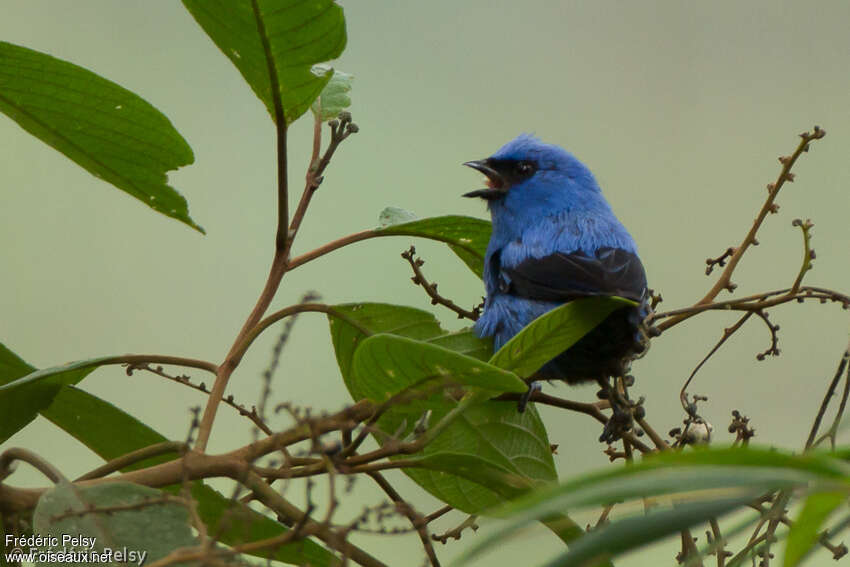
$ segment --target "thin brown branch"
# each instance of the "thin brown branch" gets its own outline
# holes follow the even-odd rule
[[[750,313],[757,314],[765,324],[770,334],[770,344],[768,348],[756,355],[757,360],[762,361],[768,356],[777,356],[781,353],[778,347],[778,331],[780,330],[780,326],[774,324],[770,321],[768,313],[764,310],[758,310]]]
[[[350,113],[343,111],[337,119],[328,122],[331,132],[330,141],[324,154],[319,158],[321,142],[321,121],[317,115],[314,124],[313,152],[305,179],[305,187],[289,227],[289,244],[287,248],[287,258],[295,237],[306,214],[307,209],[314,194],[319,187],[323,180],[323,174],[340,144],[349,136],[359,130],[356,124],[352,123]],[[290,269],[294,266],[290,262]]]
[[[602,424],[608,423],[608,417],[601,411],[601,406],[609,402],[601,402],[593,404],[573,401],[548,395],[538,391],[532,394],[528,399],[529,401],[578,412],[592,417]],[[628,440],[632,447],[643,453],[649,453],[654,452],[652,448],[642,442],[634,435],[630,432],[622,432],[622,437]],[[507,393],[494,398],[494,400],[503,401],[518,401],[522,398],[523,394]]]
[[[805,445],[805,450],[811,449],[815,442],[815,438],[819,429],[827,408],[844,371],[850,360],[850,345],[849,343],[843,354],[833,378],[828,387],[813,424],[809,435]],[[845,388],[845,393],[842,399],[841,405],[837,419],[839,422],[845,407],[848,390],[850,387],[850,370],[848,370],[847,380],[848,384]]]
[[[411,245],[407,251],[401,253],[401,257],[405,259],[410,265],[415,275],[411,279],[415,285],[421,286],[431,299],[431,304],[434,305],[440,304],[457,314],[459,319],[468,319],[476,322],[481,313],[482,306],[477,306],[470,311],[462,308],[449,299],[444,297],[437,292],[437,284],[428,281],[421,269],[425,262],[420,258],[416,258],[416,252],[415,247]]]
[[[26,462],[44,475],[53,483],[65,482],[69,481],[57,468],[32,451],[23,448],[13,447],[0,454],[0,481],[11,475],[11,465],[16,461]]]
[[[752,311],[746,313],[734,324],[730,327],[724,329],[720,339],[697,365],[683,385],[680,391],[680,400],[683,407],[687,412],[689,409],[689,404],[687,400],[687,389],[695,376],[702,367],[736,331],[740,329],[752,315]]]
[[[239,350],[245,338],[260,320],[270,304],[279,286],[281,280],[286,270],[285,256],[281,250],[276,250],[265,286],[255,306],[242,327],[224,361],[218,368],[216,379],[206,405],[202,420],[200,425],[198,439],[195,446],[196,450],[202,451],[206,450],[215,417],[231,375],[237,366],[244,352]]]
[[[111,357],[101,361],[98,361],[98,365],[126,364],[132,367],[139,366],[146,364],[163,364],[204,370],[215,375],[218,371],[218,366],[213,363],[207,361],[189,358],[163,355],[147,354],[130,354]]]
[[[770,291],[752,295],[744,298],[692,306],[673,310],[652,315],[652,324],[661,319],[668,319],[656,325],[659,330],[663,331],[693,316],[706,311],[755,311],[762,310],[793,301],[802,302],[809,300],[817,300],[821,303],[831,302],[840,303],[843,309],[850,309],[850,296],[830,289],[812,286],[801,286],[797,293],[791,293],[791,288]]]
[[[126,371],[128,375],[137,370],[141,370],[148,371],[155,374],[208,395],[210,392],[204,382],[194,383],[188,375],[171,375],[165,372],[161,366],[153,367],[145,363],[139,363],[135,364],[128,364]],[[248,418],[255,426],[268,435],[272,434],[271,430],[262,419],[254,407],[249,411],[244,405],[237,403],[232,394],[222,398],[222,402],[234,409],[242,416]]]
[[[476,515],[471,515],[457,526],[440,535],[434,534],[431,536],[434,541],[437,541],[445,545],[449,539],[459,540],[462,536],[463,531],[468,528],[473,530],[473,532],[477,531],[478,527],[476,523],[478,516]]]
[[[437,557],[428,532],[426,519],[407,502],[400,495],[390,483],[378,472],[371,472],[367,473],[394,503],[398,511],[406,516],[419,536],[427,557],[432,567],[440,567],[440,563]]]
[[[799,157],[804,152],[808,151],[810,143],[825,136],[825,131],[816,125],[811,132],[805,132],[800,135],[801,140],[792,155],[779,157],[779,161],[782,165],[780,172],[775,182],[768,185],[768,195],[750,229],[742,240],[740,245],[734,248],[731,255],[724,254],[721,260],[728,256],[728,263],[716,282],[703,298],[696,302],[694,306],[710,304],[724,288],[730,291],[734,289],[734,285],[731,281],[731,277],[738,264],[749,247],[758,243],[756,236],[767,215],[778,210],[775,200],[783,184],[794,181],[794,175],[791,170]],[[668,321],[663,322],[664,328],[659,327],[662,331],[685,319],[693,313],[675,315]],[[709,267],[713,266],[709,260]]]
[[[805,275],[812,267],[812,263],[815,258],[815,252],[811,248],[811,230],[814,225],[808,218],[805,222],[800,219],[794,219],[791,225],[800,227],[803,237],[804,250],[802,263],[796,279],[791,288],[791,292],[795,293],[799,290]]]
[[[776,197],[786,181],[790,182],[794,180],[791,170],[799,157],[803,152],[808,151],[810,142],[824,137],[826,132],[815,125],[812,132],[805,132],[800,135],[801,141],[791,156],[784,156],[779,158],[782,168],[775,182],[768,186],[768,195],[751,228],[729,259],[729,262],[715,284],[703,298],[697,304],[709,303],[724,289],[728,288],[731,282],[731,276],[747,249],[757,241],[756,236],[758,231],[768,214],[774,211],[774,205]]]
[[[308,519],[307,515],[289,502],[257,475],[249,472],[237,480],[255,493],[258,500],[277,513],[295,523],[299,523],[303,526],[300,530],[310,530],[321,540],[331,548],[341,553],[355,562],[365,567],[386,567],[385,564],[361,549],[347,541],[328,526]]]
[[[81,481],[104,477],[121,469],[153,457],[171,453],[183,454],[189,449],[185,443],[172,441],[167,441],[145,447],[125,454],[109,461],[87,473],[77,478],[76,481]]]
[[[658,450],[661,451],[669,449],[669,445],[655,430],[646,420],[645,418],[638,418],[636,421],[640,427],[644,430],[653,442]],[[648,451],[641,449],[642,453],[647,453]]]
[[[440,508],[434,512],[426,516],[425,516],[424,520],[426,524],[431,522],[441,517],[450,511],[454,510],[453,506],[447,505]]]
[[[389,234],[383,233],[374,229],[368,229],[345,236],[325,244],[311,251],[291,259],[288,266],[290,271],[315,259],[351,244],[376,237],[389,236]]]

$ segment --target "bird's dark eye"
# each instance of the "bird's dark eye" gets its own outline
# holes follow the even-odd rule
[[[533,162],[527,161],[519,161],[516,165],[516,172],[518,176],[525,177],[531,176],[536,170],[536,166]]]

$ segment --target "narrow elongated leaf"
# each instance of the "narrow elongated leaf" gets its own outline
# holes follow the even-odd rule
[[[675,533],[724,514],[745,505],[758,495],[759,491],[753,490],[744,495],[731,498],[721,498],[683,504],[667,510],[654,510],[647,514],[616,521],[579,539],[572,544],[567,552],[546,563],[544,567],[582,567],[608,561],[620,554],[642,547]]]
[[[38,413],[49,406],[56,395],[64,385],[77,383],[94,370],[102,359],[93,359],[38,371],[0,343],[0,416],[0,443],[4,442],[15,433],[34,420]]]
[[[798,517],[789,530],[784,556],[783,567],[794,567],[802,563],[803,559],[810,554],[817,542],[823,525],[829,515],[848,500],[848,490],[843,491],[817,492],[811,494],[807,497]]]
[[[489,362],[493,365],[510,370],[522,377],[529,377],[547,362],[574,344],[615,310],[636,303],[619,297],[593,297],[574,300],[552,310],[539,317],[514,336],[495,353]]]
[[[318,65],[313,68],[315,74],[324,75],[329,71],[333,72],[330,80],[325,86],[320,95],[312,104],[311,111],[322,121],[327,121],[337,117],[339,113],[351,105],[350,93],[354,77],[349,74],[333,69],[326,65]]]
[[[99,456],[107,461],[148,446],[166,441],[165,437],[113,405],[93,395],[68,385],[56,395],[51,406],[42,412],[44,416],[88,447]],[[192,482],[191,492],[198,504],[198,513],[211,534],[215,534],[219,541],[229,546],[273,537],[286,532],[288,528],[238,502],[234,502],[201,482]],[[308,539],[250,553],[255,556],[297,565],[309,564],[318,567],[334,567],[341,562],[329,551],[314,541]],[[174,459],[176,455],[162,455],[125,467],[122,472]]]
[[[179,502],[163,501],[164,494],[156,489],[124,482],[118,482],[89,486],[76,486],[67,481],[61,483],[41,496],[33,514],[34,532],[39,535],[55,537],[57,542],[64,542],[63,535],[90,538],[90,542],[60,546],[80,553],[97,552],[99,560],[92,560],[85,556],[74,558],[63,565],[95,565],[101,563],[122,563],[141,564],[158,560],[179,548],[197,546],[197,541],[191,530],[187,508]],[[109,550],[126,550],[127,555],[122,558],[106,555]],[[42,550],[57,553],[59,546],[49,546]],[[181,566],[199,565],[197,562],[180,562]]]
[[[29,49],[0,41],[0,110],[27,131],[60,152],[95,176],[130,194],[158,212],[181,221],[199,231],[204,230],[189,217],[187,202],[175,189],[168,185],[166,172],[194,162],[191,148],[164,115],[139,96],[100,76],[74,64]]]
[[[313,65],[337,58],[342,52],[346,43],[345,23],[342,8],[332,0],[184,0],[183,4],[212,40],[237,68],[251,88],[264,104],[274,120],[274,96],[280,97],[286,124],[290,124],[307,111],[332,77],[333,71],[329,68],[314,71]],[[275,70],[280,91],[273,94],[269,68],[270,61]]]
[[[814,454],[794,455],[777,451],[752,448],[734,448],[730,449],[709,449],[684,453],[667,453],[649,458],[640,463],[587,475],[573,481],[537,490],[494,511],[495,515],[511,518],[466,552],[459,565],[480,554],[530,524],[556,513],[562,513],[584,507],[608,504],[625,500],[675,494],[680,502],[686,498],[698,502],[704,499],[717,501],[717,490],[726,490],[737,499],[737,492],[762,491],[800,486],[830,487],[843,486],[850,490],[847,464],[829,456]],[[613,549],[617,544],[609,542]]]
[[[483,273],[484,259],[491,232],[491,222],[476,218],[456,215],[449,215],[393,224],[376,229],[382,235],[399,235],[420,237],[445,242],[477,276],[482,277]]]

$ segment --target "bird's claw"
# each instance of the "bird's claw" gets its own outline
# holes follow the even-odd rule
[[[518,402],[517,409],[519,413],[524,413],[526,407],[534,393],[541,391],[542,387],[540,383],[536,381],[533,381],[528,384],[528,389],[522,396]]]

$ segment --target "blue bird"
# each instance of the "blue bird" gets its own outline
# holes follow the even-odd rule
[[[542,367],[533,379],[563,380],[571,384],[595,380],[606,389],[609,377],[623,375],[632,357],[645,350],[640,324],[648,312],[646,276],[633,239],[614,214],[589,169],[572,155],[560,147],[544,143],[531,135],[523,134],[506,144],[489,158],[464,163],[487,176],[487,188],[469,192],[463,196],[485,198],[492,218],[492,235],[485,255],[484,276],[486,299],[483,313],[474,326],[479,337],[493,337],[495,350],[499,348],[535,318],[566,302],[587,296],[620,296],[639,302],[641,306],[619,309],[575,344]]]

